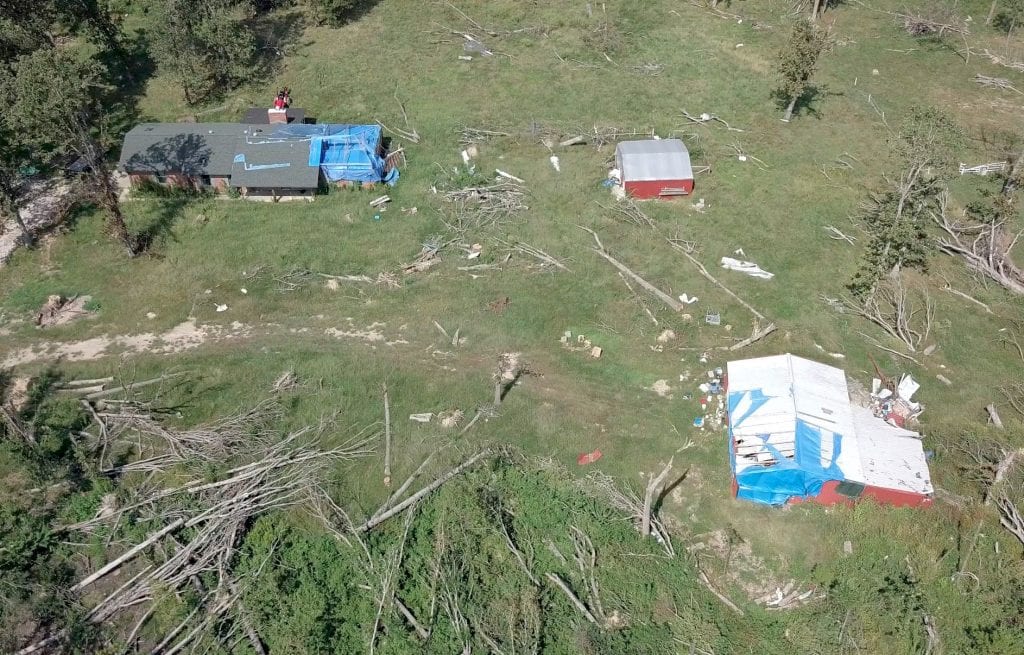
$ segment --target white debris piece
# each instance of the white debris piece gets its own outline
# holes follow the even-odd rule
[[[551,163],[556,172],[560,172],[560,164],[558,156],[553,155],[549,158]]]
[[[688,305],[698,302],[698,297],[694,296],[695,297],[690,297],[685,293],[681,294],[678,297],[681,302]]]
[[[775,275],[762,269],[753,262],[739,260],[728,257],[722,257],[721,262],[722,267],[728,269],[744,273],[751,276],[763,279],[772,279]]]
[[[412,421],[422,423],[429,423],[434,415],[431,411],[426,413],[419,413],[411,414],[409,418]]]
[[[247,295],[248,292],[246,288],[245,289],[244,287],[240,289],[240,291],[243,295]]]
[[[898,385],[897,390],[898,396],[911,403],[913,396],[921,386],[909,374],[903,377]]]
[[[216,307],[216,311],[218,312],[222,312],[227,311],[228,307],[226,304],[217,304]]]

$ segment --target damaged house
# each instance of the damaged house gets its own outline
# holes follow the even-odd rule
[[[726,381],[733,488],[735,497],[772,505],[809,501],[825,504],[848,503],[869,498],[881,503],[899,506],[924,506],[932,503],[933,488],[921,439],[917,433],[889,423],[875,415],[871,409],[851,403],[845,373],[837,368],[787,354],[729,362]]]
[[[357,184],[370,186],[382,183],[393,185],[398,178],[397,157],[386,152],[380,125],[310,124],[291,120],[260,123],[151,123],[138,125],[126,134],[118,168],[128,175],[133,186],[145,184],[223,191],[233,188],[242,196],[253,199],[310,199],[323,184]]]

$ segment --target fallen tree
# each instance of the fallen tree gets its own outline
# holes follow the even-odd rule
[[[996,282],[1006,289],[1018,295],[1024,295],[1024,271],[1013,260],[1012,253],[1023,233],[1024,229],[1014,232],[1012,228],[1015,206],[1012,186],[1009,193],[1001,193],[994,198],[988,211],[965,212],[963,220],[950,217],[948,209],[949,195],[945,194],[941,197],[937,211],[931,212],[933,222],[941,230],[936,242],[941,252],[960,258],[968,268]]]

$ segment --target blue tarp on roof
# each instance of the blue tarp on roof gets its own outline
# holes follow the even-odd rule
[[[283,126],[276,132],[285,133],[300,132],[310,137],[309,166],[319,166],[328,181],[334,182],[342,180],[358,182],[385,182],[393,186],[398,178],[398,169],[386,170],[384,159],[378,154],[382,133],[379,125],[331,125],[318,125]]]
[[[764,447],[774,455],[775,462],[768,466],[747,468],[736,474],[735,469],[735,458],[731,458],[737,485],[737,497],[761,503],[776,505],[785,504],[791,497],[810,498],[817,496],[825,482],[831,480],[845,480],[845,475],[836,462],[842,450],[843,435],[823,430],[797,418],[796,425],[795,457],[789,458],[777,451],[768,441],[768,434],[763,437]],[[823,458],[822,442],[831,442],[830,457]]]

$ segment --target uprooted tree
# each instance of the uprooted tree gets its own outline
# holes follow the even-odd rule
[[[774,93],[786,103],[783,121],[789,123],[798,104],[811,88],[811,80],[817,67],[818,60],[825,48],[828,38],[827,33],[805,18],[801,18],[795,24],[787,43],[779,53],[778,60],[780,84]]]

